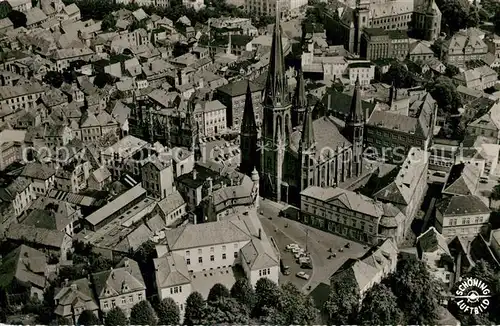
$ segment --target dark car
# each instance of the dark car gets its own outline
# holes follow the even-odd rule
[[[350,248],[350,243],[348,242],[345,246],[345,248]]]

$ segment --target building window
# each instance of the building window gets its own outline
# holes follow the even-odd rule
[[[202,255],[202,249],[198,249],[198,255]]]
[[[186,251],[185,255],[187,256],[185,257],[189,257],[190,255],[190,251]]]
[[[224,252],[222,255],[222,259],[225,260],[226,259],[226,255]]]
[[[214,261],[214,255],[211,255],[210,257],[210,261]]]
[[[104,309],[105,309],[109,308],[108,301],[104,301],[103,303]]]
[[[139,295],[138,293],[138,301],[142,301],[143,300],[143,296],[141,292]]]
[[[126,299],[124,296],[121,301],[122,304],[126,304]]]
[[[202,257],[199,257],[198,260],[199,263],[202,263],[203,261]]]
[[[213,253],[214,251],[214,247],[210,247],[210,252]]]
[[[234,252],[234,258],[238,258],[238,252]]]
[[[222,247],[222,251],[226,251],[226,247],[224,244]]]
[[[186,264],[189,265],[190,265],[190,260],[188,257],[186,260]]]
[[[133,303],[133,297],[131,294],[129,297],[129,303]]]
[[[113,308],[116,307],[116,301],[114,300],[112,300],[112,306]]]

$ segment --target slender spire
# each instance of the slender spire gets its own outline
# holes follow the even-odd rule
[[[276,19],[273,33],[268,74],[266,83],[264,104],[270,106],[285,105],[289,104],[289,97],[285,75],[285,67],[282,44],[282,36],[280,22],[279,0],[276,3]]]
[[[314,132],[313,123],[312,110],[308,109],[306,113],[306,116],[304,122],[301,138],[301,145],[303,149],[308,149],[315,145],[315,136]]]
[[[253,103],[252,98],[252,94],[250,85],[250,81],[248,81],[247,86],[245,102],[244,110],[242,120],[241,131],[244,132],[254,132],[257,130],[257,126],[255,118]]]
[[[303,74],[302,69],[299,69],[298,74],[297,83],[294,95],[293,102],[294,106],[298,107],[303,108],[307,106],[307,101],[305,89],[305,83]]]
[[[352,99],[349,116],[348,117],[348,122],[354,123],[358,122],[362,122],[364,120],[364,116],[362,107],[361,96],[361,90],[360,86],[359,75],[358,76],[355,83],[355,88],[354,93]]]

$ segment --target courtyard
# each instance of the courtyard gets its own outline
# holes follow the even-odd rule
[[[329,278],[344,262],[350,258],[359,258],[369,249],[363,245],[341,237],[337,235],[320,230],[283,217],[278,217],[279,212],[283,207],[276,203],[266,200],[262,200],[260,206],[260,216],[265,233],[274,238],[279,248],[284,265],[290,266],[290,275],[280,275],[280,282],[285,283],[289,281],[301,288],[304,292],[308,293],[321,283],[325,283],[329,284]],[[301,269],[299,265],[291,252],[285,250],[286,245],[295,243],[309,252],[312,262],[313,269]],[[308,280],[299,279],[295,274],[300,271],[303,271],[311,276]],[[329,259],[329,257],[332,253],[336,253],[336,257]],[[345,248],[346,243],[350,243],[350,248]],[[342,252],[338,251],[342,247]]]

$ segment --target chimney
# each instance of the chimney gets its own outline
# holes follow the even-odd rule
[[[261,241],[262,239],[262,230],[263,229],[259,228],[258,233],[258,237]]]
[[[124,265],[125,267],[129,267],[129,258],[125,258],[124,261]]]
[[[69,280],[67,277],[64,281],[65,286],[68,286],[69,284]]]
[[[77,284],[73,283],[72,285],[71,283],[71,289],[75,291],[79,290],[78,289]]]
[[[115,279],[115,276],[114,271],[111,271],[111,278],[114,279]]]
[[[197,172],[194,168],[193,170],[193,180],[196,180],[197,178]]]

